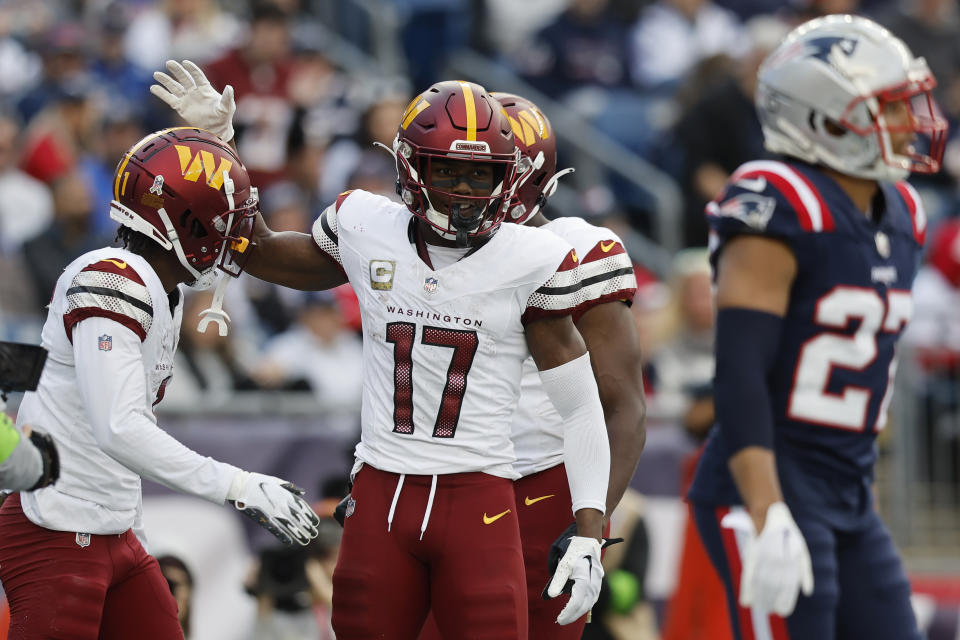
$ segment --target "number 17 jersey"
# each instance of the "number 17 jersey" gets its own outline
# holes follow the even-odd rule
[[[486,244],[449,266],[434,270],[419,256],[412,231],[418,221],[403,205],[361,190],[342,194],[313,224],[313,237],[318,247],[340,265],[358,295],[363,325],[363,368],[362,435],[356,458],[386,472],[428,475],[479,471],[511,479],[518,477],[512,466],[515,458],[511,437],[512,416],[518,401],[523,361],[528,355],[523,326],[546,316],[571,314],[582,301],[577,256],[570,245],[550,232],[503,224]]]

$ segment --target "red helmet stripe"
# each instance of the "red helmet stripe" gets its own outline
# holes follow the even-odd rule
[[[466,141],[477,141],[477,111],[472,88],[468,82],[459,81],[464,96],[467,124],[467,128]]]

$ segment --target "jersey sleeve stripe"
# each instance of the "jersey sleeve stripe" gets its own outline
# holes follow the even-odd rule
[[[84,268],[81,272],[88,272],[97,271],[105,273],[111,273],[122,277],[132,281],[140,285],[144,285],[143,281],[133,268],[128,266],[127,262],[117,259],[105,259],[89,265]]]
[[[912,185],[905,181],[900,181],[895,184],[896,189],[904,200],[911,216],[911,220],[913,227],[914,235],[916,242],[922,246],[925,242],[925,235],[927,223],[927,217],[923,205],[922,200]]]
[[[68,337],[72,336],[72,326],[84,318],[98,315],[113,319],[131,328],[143,340],[151,328],[153,317],[152,300],[147,287],[128,277],[128,274],[103,271],[98,269],[81,271],[75,276],[66,292],[66,309],[64,320]]]
[[[69,341],[73,343],[72,331],[74,326],[81,321],[87,318],[94,317],[103,317],[114,321],[126,327],[135,333],[142,342],[146,339],[147,331],[141,323],[127,315],[99,307],[84,307],[71,310],[63,316],[64,328]]]
[[[332,259],[342,268],[342,261],[339,246],[337,211],[336,204],[325,209],[315,222],[312,228],[312,237],[318,248]]]
[[[599,283],[624,276],[628,276],[628,279],[632,279],[635,287],[635,282],[634,271],[632,267],[625,267],[622,268],[591,276],[586,278],[581,281],[581,287],[586,288]]]
[[[521,323],[526,324],[537,319],[552,316],[571,315],[583,302],[581,279],[582,275],[573,256],[573,252],[569,252],[558,268],[544,284],[531,294],[527,302],[527,306],[521,318]],[[570,264],[574,265],[571,269]]]
[[[807,189],[816,199],[818,206],[818,210],[820,214],[822,227],[816,230],[833,231],[835,227],[833,219],[828,206],[819,191],[809,179],[801,173],[788,167],[784,167],[794,175],[800,179]]]
[[[802,228],[808,231],[817,231],[832,230],[834,226],[833,220],[825,203],[816,188],[800,174],[783,163],[772,161],[755,161],[746,163],[731,176],[730,182],[734,183],[741,179],[763,177],[786,198],[797,214]]]
[[[77,294],[90,294],[93,298],[105,296],[117,298],[142,311],[147,315],[152,318],[152,307],[148,304],[139,299],[116,290],[104,287],[88,286],[73,286],[66,291],[68,301],[73,297],[85,298]]]
[[[568,293],[578,291],[581,287],[582,272],[577,268],[555,272],[537,291],[546,295],[564,295]]]

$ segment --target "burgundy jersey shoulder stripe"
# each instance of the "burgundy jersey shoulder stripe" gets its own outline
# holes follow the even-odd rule
[[[146,331],[143,325],[135,319],[121,313],[98,307],[81,307],[73,310],[63,315],[64,326],[66,334],[71,343],[73,342],[72,332],[75,325],[85,319],[92,317],[102,317],[116,322],[128,328],[136,334],[142,342],[146,339]]]
[[[141,285],[145,285],[145,283],[136,271],[125,261],[117,258],[115,259],[105,259],[91,264],[82,269],[81,272],[97,271],[119,275],[135,282]]]

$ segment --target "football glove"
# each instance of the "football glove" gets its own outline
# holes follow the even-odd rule
[[[43,465],[43,471],[41,476],[38,480],[30,489],[32,491],[51,485],[59,478],[60,469],[58,453],[55,443],[49,434],[43,433],[35,429],[32,429],[29,437],[31,442],[37,449],[40,453]]]
[[[190,60],[184,60],[182,65],[174,60],[168,60],[165,65],[171,76],[161,71],[154,72],[153,77],[159,84],[152,84],[149,91],[176,111],[188,125],[208,130],[228,143],[234,135],[232,120],[236,107],[233,88],[230,84],[225,87],[222,94],[216,91],[200,68]]]
[[[337,505],[334,510],[333,517],[340,525],[341,527],[345,527],[345,520],[347,516],[347,511],[349,503],[352,498],[351,494],[347,494]]]
[[[308,503],[302,497],[304,490],[282,479],[257,473],[240,471],[234,479],[227,496],[236,508],[272,533],[285,544],[290,544],[295,541],[302,545],[307,545],[311,539],[317,536],[319,519]]]
[[[551,578],[541,595],[544,600],[551,599],[565,593],[570,595],[570,599],[558,616],[557,623],[563,625],[572,623],[588,612],[596,602],[600,593],[604,572],[601,562],[601,549],[624,540],[622,538],[604,539],[602,547],[599,541],[593,538],[576,536],[577,530],[575,523],[570,525],[551,546],[548,558],[548,571]]]
[[[814,583],[811,560],[806,543],[787,506],[782,502],[776,502],[768,508],[762,531],[757,535],[753,521],[745,509],[727,514],[721,522],[721,526],[734,530],[743,538],[742,549],[742,570],[739,602],[741,606],[786,617],[794,610],[800,591],[809,597],[813,593]]]

